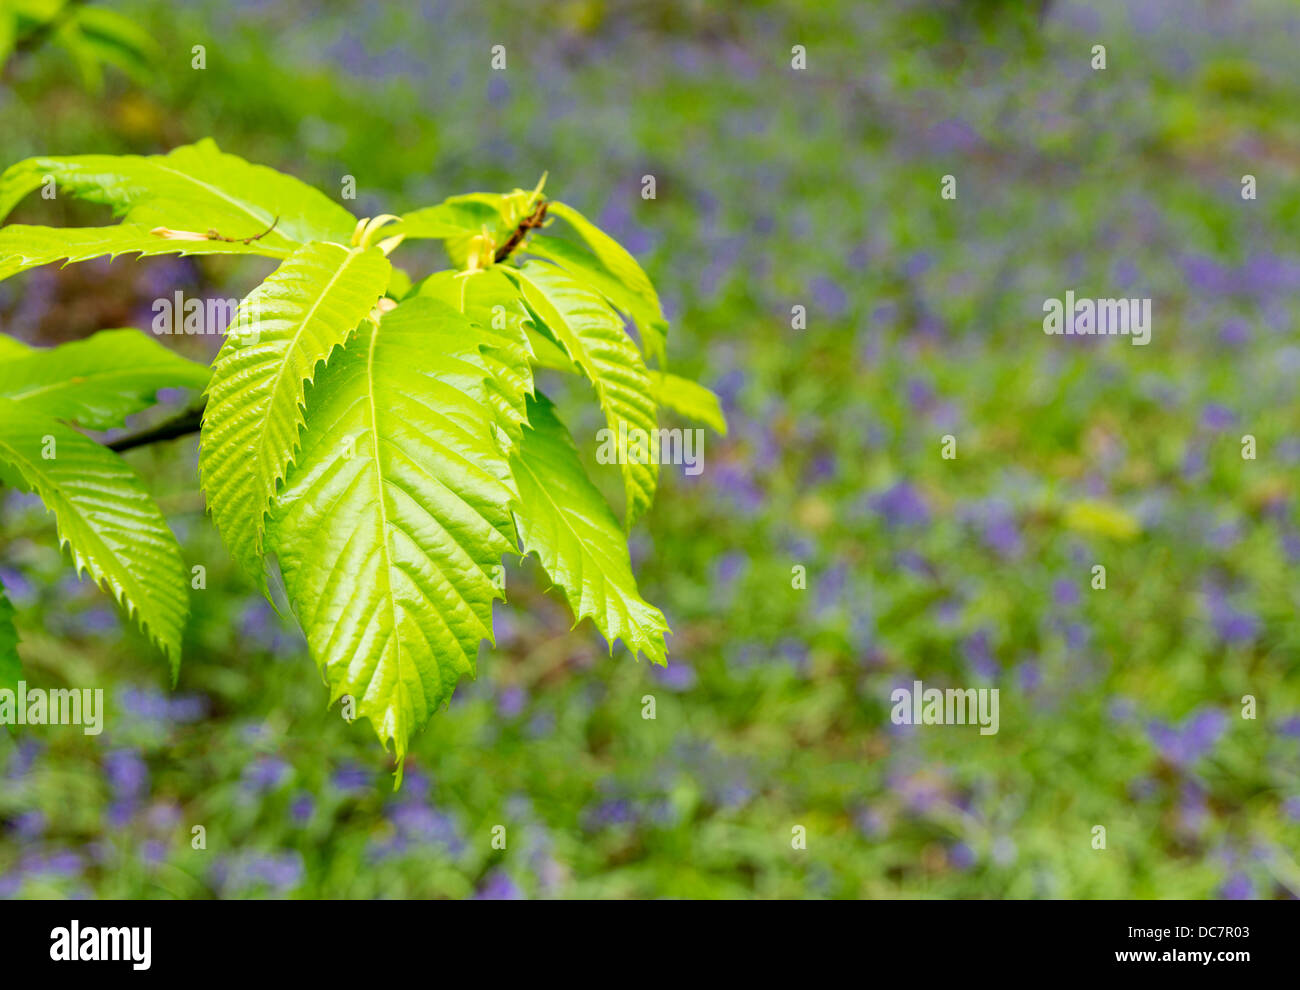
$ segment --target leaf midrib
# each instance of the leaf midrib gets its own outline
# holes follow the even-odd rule
[[[380,458],[377,412],[375,403],[374,358],[381,330],[377,323],[371,334],[367,355],[366,374],[366,388],[371,430],[372,458],[377,486],[380,532],[384,558],[384,578],[386,586],[385,598],[389,606],[391,623],[390,630],[391,641],[395,644],[396,680],[394,690],[395,695],[406,690],[406,683],[403,673],[402,638],[399,631],[392,582],[393,568],[388,519],[387,490]],[[397,719],[405,720],[405,710],[396,697],[399,703],[396,707]],[[398,726],[394,729],[399,739],[404,735]]]
[[[348,251],[343,261],[317,296],[310,309],[300,322],[285,354],[285,359],[279,362],[273,378],[268,398],[268,414],[262,421],[256,436],[259,452],[265,451],[265,442],[285,371],[289,364],[289,356],[297,349],[300,339],[322,303],[344,272],[360,254],[360,249],[353,249]],[[263,476],[264,486],[273,488],[280,478]],[[295,423],[294,447],[298,446],[298,435],[304,423],[300,421]],[[295,420],[301,420],[301,412],[295,402]],[[259,457],[259,471],[263,468]],[[343,336],[345,341],[351,330]],[[311,370],[315,371],[315,361]]]

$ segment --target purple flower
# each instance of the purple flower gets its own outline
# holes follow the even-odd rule
[[[586,826],[590,831],[610,826],[628,824],[635,820],[631,803],[624,799],[614,799],[602,802],[588,811],[584,817]]]
[[[32,841],[40,838],[46,830],[47,824],[45,815],[40,810],[32,810],[18,815],[13,821],[11,826],[16,837],[21,840]]]
[[[995,500],[981,505],[976,514],[975,518],[985,544],[1003,557],[1014,557],[1019,555],[1022,549],[1021,538],[1014,514],[1010,506],[1004,502]]]
[[[273,757],[260,757],[246,767],[243,774],[243,785],[246,790],[256,794],[266,793],[277,789],[291,772],[291,767],[283,760]]]
[[[852,815],[855,826],[862,835],[867,838],[876,838],[884,833],[886,824],[881,814],[873,809],[863,807],[856,810]]]
[[[1236,414],[1226,406],[1216,403],[1208,403],[1202,408],[1201,421],[1202,427],[1213,432],[1219,432],[1231,428],[1237,420]]]
[[[1237,871],[1228,878],[1219,890],[1218,895],[1221,899],[1230,900],[1249,900],[1255,897],[1254,885],[1246,874]]]
[[[950,118],[932,126],[926,133],[926,143],[931,151],[939,155],[972,152],[983,144],[980,135],[967,123],[959,118]]]
[[[1216,634],[1226,646],[1244,645],[1253,643],[1259,634],[1261,625],[1257,617],[1233,606],[1228,600],[1223,590],[1216,585],[1209,585],[1206,591],[1210,620]]]
[[[156,839],[148,839],[143,843],[141,851],[142,859],[148,864],[153,865],[157,865],[163,862],[166,858],[167,849],[165,843]]]
[[[964,871],[974,865],[976,861],[976,856],[973,849],[964,842],[957,842],[948,848],[948,860],[955,869]]]
[[[1032,660],[1025,660],[1016,669],[1017,682],[1024,693],[1033,693],[1041,685],[1042,677],[1038,664]]]
[[[1234,318],[1227,321],[1220,330],[1219,339],[1224,346],[1235,348],[1243,346],[1250,341],[1250,330],[1249,325],[1244,319]]]
[[[1294,796],[1284,800],[1282,807],[1283,812],[1291,821],[1300,823],[1300,796]]]
[[[1075,606],[1079,603],[1080,598],[1076,582],[1061,578],[1053,582],[1052,591],[1053,599],[1056,604],[1065,607]]]
[[[46,857],[40,865],[39,872],[44,874],[66,878],[74,877],[79,875],[84,865],[82,857],[75,852],[68,850],[61,850],[53,853]]]
[[[344,793],[355,793],[368,791],[371,787],[371,772],[360,765],[353,762],[347,762],[340,766],[331,776],[331,781],[336,789]]]
[[[501,107],[510,99],[510,87],[506,79],[497,73],[488,78],[487,89],[487,98],[490,105],[494,107]]]
[[[149,774],[147,766],[139,754],[131,750],[114,750],[104,757],[104,771],[115,797],[121,800],[134,800],[142,797],[148,787]]]
[[[299,792],[293,799],[290,805],[290,816],[296,824],[304,825],[310,821],[314,813],[315,807],[315,801],[311,794],[304,792]]]
[[[485,880],[483,884],[472,897],[476,900],[520,900],[525,899],[524,893],[514,882],[504,870],[494,870]]]
[[[1210,751],[1227,727],[1227,719],[1221,712],[1211,709],[1203,709],[1189,715],[1183,722],[1181,727],[1169,725],[1158,720],[1151,720],[1147,726],[1147,734],[1163,756],[1169,763],[1182,767],[1190,766]]]
[[[742,575],[748,566],[748,558],[745,553],[738,551],[732,551],[722,555],[717,561],[714,568],[714,584],[725,588],[730,585]]]
[[[501,690],[497,704],[497,708],[500,715],[504,718],[511,719],[516,717],[522,713],[526,706],[528,698],[527,693],[523,688],[517,685],[510,685]]]
[[[653,675],[659,683],[674,691],[687,691],[694,687],[697,681],[697,676],[693,668],[679,660],[672,660],[667,667],[652,666]]]
[[[814,276],[809,285],[813,301],[818,310],[832,317],[841,317],[848,311],[848,297],[840,286],[824,275]]]
[[[990,643],[990,635],[987,629],[980,629],[965,639],[962,645],[962,651],[965,661],[975,673],[982,677],[991,678],[997,674],[998,668],[993,655]]]
[[[926,502],[918,490],[905,480],[872,497],[870,501],[871,508],[882,516],[889,528],[897,528],[905,526],[924,526],[930,522],[930,512]]]

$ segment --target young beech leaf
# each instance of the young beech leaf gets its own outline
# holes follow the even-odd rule
[[[587,476],[571,438],[548,399],[541,395],[529,401],[529,426],[524,429],[523,443],[510,460],[520,498],[514,514],[524,552],[535,552],[552,580],[562,590],[578,623],[589,615],[612,649],[615,641],[621,639],[634,655],[641,652],[660,665],[666,664],[664,634],[669,631],[663,614],[641,598],[632,571],[625,536],[603,496]]]
[[[357,218],[318,190],[293,177],[222,152],[213,140],[208,139],[174,149],[165,155],[139,156],[88,155],[61,157],[39,156],[17,163],[0,175],[0,221],[18,202],[52,176],[60,190],[86,201],[107,205],[126,223],[150,228],[164,227],[204,234],[211,229],[228,238],[260,237],[249,246],[282,253],[313,239],[348,244]]]
[[[659,404],[689,419],[703,423],[725,437],[727,426],[718,396],[707,388],[691,380],[672,374],[652,370],[650,374],[652,385]]]
[[[657,294],[649,278],[633,256],[615,240],[573,208],[561,202],[553,201],[549,204],[548,213],[568,223],[583,240],[590,254],[563,249],[562,263],[584,273],[611,302],[634,319],[642,336],[647,354],[663,365],[665,361],[665,339],[668,326]]]
[[[11,361],[32,354],[34,349],[25,343],[8,335],[0,334],[0,363]]]
[[[139,479],[122,459],[77,431],[39,413],[26,404],[0,398],[0,481],[34,492],[55,516],[60,544],[70,547],[78,575],[85,571],[132,614],[170,660],[174,679],[179,667],[182,631],[188,612],[188,582],[179,546],[157,507]]]
[[[307,424],[301,451],[273,508],[268,544],[278,557],[287,593],[334,700],[346,694],[356,698],[358,714],[371,720],[384,746],[391,742],[400,765],[410,736],[449,698],[460,677],[474,674],[479,642],[492,638],[492,602],[501,596],[491,572],[514,547],[510,505],[514,498],[509,469],[495,435],[495,414],[489,395],[492,374],[481,352],[482,333],[461,314],[434,299],[415,297],[384,314],[377,327],[368,321],[318,375],[307,395]]]
[[[625,523],[629,527],[653,502],[659,468],[651,450],[645,459],[636,456],[635,437],[644,436],[647,444],[657,437],[657,406],[645,364],[638,349],[627,334],[622,321],[600,295],[550,263],[529,260],[520,269],[500,268],[520,285],[525,303],[557,344],[561,346],[593,384],[610,429],[619,444],[625,436],[630,441],[628,455],[619,458],[626,495]]]
[[[211,374],[207,367],[182,357],[137,330],[103,330],[83,340],[67,343],[52,349],[28,349],[24,355],[0,363],[0,396],[19,401],[53,418],[72,421],[87,429],[104,430],[124,425],[125,418],[153,404],[157,390],[172,387],[203,388]]]
[[[520,298],[518,287],[495,267],[468,273],[438,272],[425,279],[419,287],[417,295],[440,300],[464,315],[479,329],[484,341],[483,357],[493,374],[492,396],[500,424],[513,445],[520,441],[521,426],[526,420],[526,399],[534,390],[530,347],[526,332],[529,315]]]
[[[0,281],[26,270],[57,262],[74,263],[101,257],[115,258],[123,254],[137,254],[141,256],[213,254],[252,254],[283,258],[291,252],[291,248],[267,247],[260,240],[248,244],[205,239],[197,240],[167,239],[152,232],[150,227],[134,224],[122,224],[117,226],[81,228],[59,228],[39,226],[11,225],[0,227]]]
[[[651,306],[615,275],[591,252],[578,244],[555,237],[536,235],[529,239],[526,252],[546,259],[558,265],[573,277],[601,294],[612,306],[633,319],[642,338],[643,349],[648,359],[664,363],[664,339],[668,324],[659,311],[657,301]]]
[[[261,579],[265,512],[296,452],[303,423],[304,388],[318,368],[369,314],[388,284],[391,265],[377,248],[354,249],[318,242],[301,247],[243,301],[214,364],[201,433],[199,466],[202,486],[218,530],[235,557],[250,575]]]

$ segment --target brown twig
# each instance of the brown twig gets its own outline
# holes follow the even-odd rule
[[[523,240],[530,230],[539,228],[543,225],[548,207],[548,201],[542,200],[530,215],[522,219],[509,238],[494,254],[494,263],[500,263],[507,259]]]
[[[214,229],[209,229],[207,233],[207,239],[231,243],[241,243],[246,245],[263,238],[271,233],[278,224],[280,218],[278,214],[266,230],[259,234],[245,238],[241,238],[229,237],[222,235]]]

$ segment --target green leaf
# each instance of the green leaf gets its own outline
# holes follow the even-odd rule
[[[357,219],[318,190],[290,176],[220,151],[215,142],[206,138],[196,144],[179,147],[164,155],[144,156],[89,155],[62,157],[37,156],[13,165],[0,176],[0,219],[4,218],[23,197],[40,186],[46,176],[52,176],[60,189],[86,201],[107,205],[128,224],[203,233],[211,229],[226,237],[247,238],[261,235],[274,224],[274,229],[247,246],[279,256],[313,239],[349,244]]]
[[[170,387],[204,388],[211,374],[207,367],[184,358],[136,330],[103,330],[84,340],[61,345],[52,349],[29,349],[25,355],[0,364],[0,395],[23,403],[53,418],[73,421],[89,430],[105,430],[124,425],[125,418],[153,404],[157,390]]]
[[[436,300],[416,297],[383,315],[377,330],[369,321],[327,365],[309,390],[307,425],[301,452],[272,511],[268,543],[278,557],[290,601],[335,700],[346,694],[356,699],[358,715],[370,719],[385,747],[391,741],[400,764],[410,736],[448,699],[461,676],[473,675],[479,642],[491,638],[492,602],[502,596],[491,578],[504,553],[514,551],[509,466],[497,442],[488,390],[491,373],[480,353],[480,333],[462,315]]]
[[[718,396],[707,388],[691,380],[665,372],[651,371],[650,376],[653,388],[659,404],[689,419],[703,423],[724,437],[727,432],[727,426]]]
[[[549,401],[541,396],[529,401],[529,420],[520,449],[510,460],[520,499],[514,513],[524,552],[536,552],[552,581],[563,590],[577,622],[590,616],[613,650],[614,641],[622,639],[635,656],[639,651],[658,664],[666,665],[664,635],[669,630],[663,614],[641,598],[633,574],[624,534],[603,496],[586,475],[572,440]]]
[[[534,391],[530,345],[526,332],[530,316],[520,297],[518,287],[496,267],[472,272],[438,272],[425,279],[419,286],[417,295],[440,300],[463,314],[477,326],[486,344],[482,355],[493,374],[492,399],[501,425],[514,445],[521,439],[521,426],[526,420],[526,400]]]
[[[583,252],[564,242],[564,248],[557,247],[556,238],[546,238],[543,246],[553,252],[559,251],[557,259],[574,273],[587,280],[615,306],[632,317],[641,333],[647,355],[665,365],[665,341],[668,325],[663,315],[659,298],[649,278],[632,255],[615,240],[570,206],[553,200],[548,207],[549,214],[567,222],[584,241],[589,252]]]
[[[636,294],[609,272],[590,251],[569,241],[543,235],[535,235],[529,240],[526,252],[554,262],[576,279],[599,293],[614,307],[634,320],[642,336],[644,350],[647,357],[663,362],[664,338],[667,328],[666,320],[648,308]]]
[[[182,630],[188,613],[188,584],[180,549],[158,508],[139,479],[123,460],[77,431],[12,400],[0,399],[0,479],[36,494],[55,516],[61,546],[70,546],[76,573],[88,572],[94,581],[126,608],[169,659],[174,679],[179,668]]]
[[[148,81],[151,67],[157,63],[160,50],[150,34],[127,17],[112,11],[94,7],[83,7],[76,12],[74,21],[77,43],[87,57],[116,66],[141,85]]]
[[[526,303],[553,338],[578,365],[593,384],[613,437],[634,440],[641,434],[649,445],[658,439],[656,402],[642,356],[624,328],[622,321],[601,296],[548,262],[530,261],[518,269],[499,268],[519,283]],[[643,462],[635,456],[620,457],[626,496],[626,526],[630,526],[652,503],[657,483],[658,469],[655,450]]]
[[[19,639],[13,620],[14,610],[5,593],[4,587],[0,583],[0,689],[15,690],[22,675],[21,663],[17,650]]]
[[[0,228],[0,281],[26,270],[56,262],[74,263],[101,257],[115,258],[123,254],[137,254],[141,256],[215,254],[251,254],[286,258],[291,249],[268,247],[261,240],[248,245],[212,240],[180,240],[166,238],[153,233],[149,227],[133,224],[104,227],[62,228],[12,224]]]
[[[414,239],[452,239],[479,234],[485,225],[490,232],[504,230],[506,221],[501,209],[502,197],[498,194],[473,193],[451,197],[437,205],[420,209],[401,215],[398,220],[385,229],[385,236],[401,234]]]
[[[0,334],[0,362],[10,361],[32,353],[33,348],[21,341],[8,335]]]
[[[265,512],[297,449],[303,423],[304,387],[330,355],[369,314],[388,284],[391,266],[379,248],[349,249],[333,244],[315,243],[300,248],[242,302],[234,324],[240,332],[228,334],[214,363],[200,438],[200,478],[217,528],[234,556],[251,576],[260,577]]]

